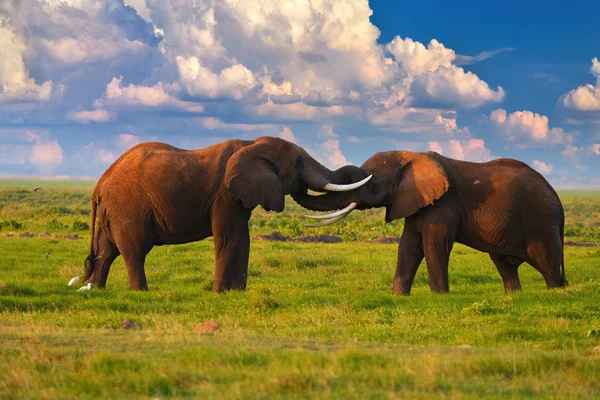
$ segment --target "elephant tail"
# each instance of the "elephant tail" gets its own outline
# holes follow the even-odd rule
[[[561,212],[560,233],[560,237],[562,249],[561,266],[561,271],[563,287],[568,285],[568,281],[566,279],[565,272],[564,251],[564,231],[565,223],[564,210],[561,206]]]
[[[91,213],[91,230],[90,249],[90,253],[87,257],[85,261],[85,277],[84,281],[87,281],[91,276],[93,272],[93,262],[95,258],[94,244],[95,242],[95,230],[97,209],[99,201],[96,191],[93,192],[91,203],[92,208]]]

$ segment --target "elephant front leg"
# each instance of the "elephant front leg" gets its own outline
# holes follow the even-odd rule
[[[250,216],[250,211],[245,209],[238,211],[231,211],[231,208],[228,213],[223,213],[214,217],[212,222],[216,260],[213,290],[215,292],[221,292],[231,290],[245,290],[247,281],[250,240],[249,234],[248,223]]]
[[[424,256],[422,238],[420,233],[407,229],[406,225],[398,247],[398,255],[397,266],[393,286],[393,294],[398,295],[409,295],[418,268]]]

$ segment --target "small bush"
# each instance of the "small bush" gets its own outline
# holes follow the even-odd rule
[[[88,223],[81,221],[77,220],[73,223],[72,228],[72,230],[77,231],[85,231],[90,230],[90,227]]]
[[[54,218],[49,222],[48,227],[49,229],[56,230],[61,230],[69,228],[67,227],[69,226],[59,221],[55,218]]]
[[[4,221],[1,223],[0,224],[0,230],[3,227],[11,228],[15,230],[20,230],[23,228],[23,224],[11,218],[8,218],[10,219]]]

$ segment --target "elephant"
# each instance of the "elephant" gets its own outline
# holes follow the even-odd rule
[[[518,268],[525,261],[541,273],[548,288],[567,286],[564,269],[564,210],[557,193],[541,174],[520,161],[503,158],[481,163],[461,161],[445,157],[435,152],[386,151],[377,153],[369,159],[358,169],[345,169],[345,176],[341,182],[360,179],[368,175],[374,176],[367,184],[353,191],[342,193],[328,193],[318,197],[305,193],[292,194],[294,200],[305,208],[316,211],[341,210],[327,215],[307,216],[327,220],[310,226],[321,226],[333,223],[349,214],[354,209],[386,207],[385,222],[405,218],[404,228],[399,242],[397,264],[393,285],[393,294],[409,295],[417,270],[424,257],[427,265],[429,285],[432,292],[449,292],[448,263],[453,244],[457,242],[488,254],[503,280],[505,291],[521,290]]]
[[[183,150],[164,143],[152,142],[138,144],[119,157],[101,176],[92,194],[91,233],[90,253],[85,262],[85,281],[99,288],[105,287],[111,264],[121,254],[126,265],[130,288],[134,290],[148,290],[144,265],[146,256],[154,246],[189,243],[213,236],[216,258],[213,291],[220,292],[235,289],[246,289],[250,241],[248,223],[253,209],[259,205],[268,211],[280,212],[284,210],[285,194],[305,192],[309,189],[323,191],[353,190],[368,181],[347,185],[337,185],[338,176],[346,176],[345,167],[335,171],[329,170],[314,159],[302,148],[283,139],[265,136],[250,140],[230,140],[197,150]]]

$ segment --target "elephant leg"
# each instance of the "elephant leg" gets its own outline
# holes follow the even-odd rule
[[[491,253],[489,254],[504,282],[504,287],[506,292],[519,290],[521,289],[521,285],[518,274],[518,269],[523,261],[515,257],[506,256],[495,253]]]
[[[430,289],[433,293],[442,293],[449,292],[448,269],[449,256],[453,246],[454,240],[449,234],[445,226],[432,225],[428,225],[426,230],[422,233],[423,237],[423,247],[428,273],[428,277]]]
[[[248,223],[251,214],[249,210],[240,207],[234,208],[223,207],[217,212],[213,213],[212,226],[214,241],[216,261],[215,273],[213,287],[213,292],[221,292],[231,290],[245,290],[247,281],[250,241]]]
[[[154,241],[152,237],[148,234],[148,230],[143,222],[139,223],[134,224],[130,224],[114,229],[115,241],[126,266],[129,280],[129,286],[131,290],[148,290],[148,286],[145,271],[145,258],[152,248]]]
[[[119,256],[120,253],[116,245],[111,241],[103,230],[99,229],[97,233],[97,239],[95,252],[97,256],[91,260],[90,275],[87,280],[87,282],[91,283],[98,288],[105,288],[110,268],[115,259]]]
[[[530,243],[527,248],[528,259],[526,261],[542,274],[548,288],[565,287],[566,283],[563,278],[561,272],[562,256],[562,243],[560,243],[560,237],[552,240],[540,240]]]
[[[127,270],[129,281],[130,290],[148,290],[148,286],[145,271],[145,259],[148,252],[135,251],[131,252],[125,253],[122,254]]]
[[[409,295],[417,271],[420,264],[424,257],[422,238],[420,233],[410,229],[408,229],[406,224],[398,247],[398,255],[397,266],[393,286],[393,294],[398,295]]]

